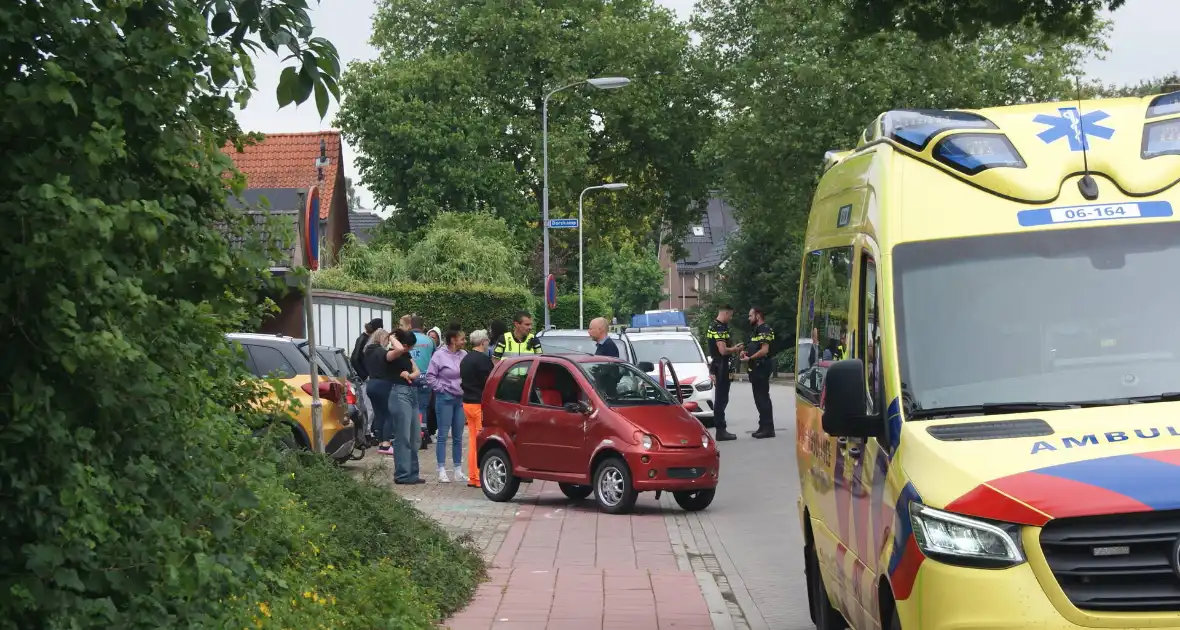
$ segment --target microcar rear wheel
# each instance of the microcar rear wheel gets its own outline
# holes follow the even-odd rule
[[[559,488],[569,499],[577,501],[587,499],[593,492],[593,486],[563,483],[559,483]]]
[[[610,457],[602,462],[598,467],[594,477],[594,492],[599,508],[606,513],[615,514],[623,514],[631,511],[638,497],[638,493],[633,487],[631,474],[628,466],[622,458],[616,457]]]
[[[716,490],[712,488],[693,491],[681,491],[673,492],[673,496],[677,504],[686,511],[692,512],[704,510],[710,505],[714,498]]]
[[[513,474],[512,464],[506,451],[498,447],[494,447],[486,452],[481,460],[480,485],[486,497],[490,500],[496,502],[506,502],[512,499],[519,489],[520,479]]]

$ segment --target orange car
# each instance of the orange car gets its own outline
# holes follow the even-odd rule
[[[311,450],[313,430],[311,416],[312,393],[310,379],[311,364],[308,354],[306,340],[270,334],[234,333],[227,335],[227,339],[241,346],[244,351],[243,357],[249,370],[256,376],[278,378],[294,389],[295,398],[301,402],[300,408],[292,410],[292,421],[287,422],[292,430],[292,440],[296,446]],[[323,434],[326,455],[341,463],[353,458],[357,438],[355,426],[348,417],[348,385],[336,376],[321,359],[318,364],[318,388],[322,404]]]

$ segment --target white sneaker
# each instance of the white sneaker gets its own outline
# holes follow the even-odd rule
[[[449,483],[450,481],[445,469],[440,467],[438,479],[440,483]]]
[[[456,466],[454,470],[454,478],[456,482],[467,482],[469,478],[462,470],[460,467]]]

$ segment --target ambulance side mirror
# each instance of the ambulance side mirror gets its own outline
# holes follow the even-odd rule
[[[885,437],[885,424],[881,417],[865,415],[868,404],[864,366],[860,359],[847,359],[834,362],[829,366],[824,379],[822,427],[826,434],[836,437],[869,438],[874,437],[881,438]]]

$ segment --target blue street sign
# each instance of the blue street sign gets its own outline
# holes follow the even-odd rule
[[[579,220],[574,218],[570,218],[566,219],[549,219],[549,229],[570,228],[577,228],[579,225]]]

